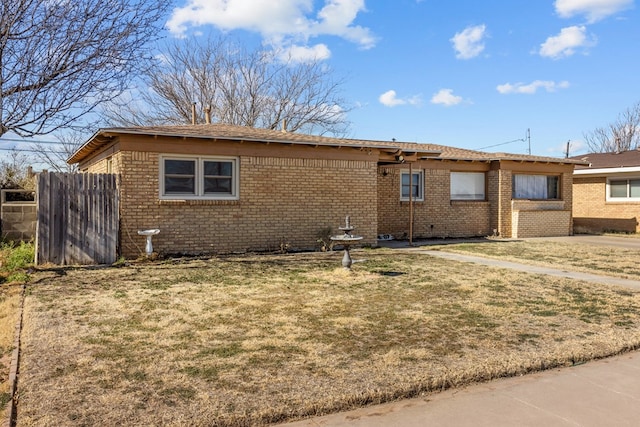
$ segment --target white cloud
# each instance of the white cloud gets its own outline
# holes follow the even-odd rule
[[[584,15],[590,23],[596,22],[616,13],[629,8],[633,6],[634,0],[555,0],[555,7],[556,11],[560,17],[569,18],[578,15]]]
[[[572,56],[576,51],[576,49],[594,46],[596,42],[594,37],[591,38],[587,37],[585,26],[570,26],[562,29],[560,33],[556,36],[549,37],[540,47],[539,54],[544,57],[548,57],[554,59]]]
[[[172,14],[166,25],[170,32],[177,37],[183,37],[188,30],[205,25],[212,25],[223,31],[229,31],[239,29],[258,33],[269,43],[279,48],[304,44],[311,38],[323,35],[337,36],[350,41],[365,49],[373,48],[377,40],[369,29],[354,24],[357,15],[365,10],[364,0],[324,0],[324,6],[315,13],[313,0],[281,0],[275,1],[253,0],[188,0],[185,6],[174,9]],[[317,51],[319,44],[310,49]],[[328,57],[328,52],[323,52],[324,57]]]
[[[454,95],[452,89],[442,89],[435,94],[431,99],[431,103],[443,105],[448,107],[453,106],[459,104],[463,101],[462,97]]]
[[[395,90],[390,90],[379,96],[379,102],[384,105],[388,107],[392,107],[409,104],[410,105],[420,105],[421,101],[419,96],[415,96],[408,98],[398,98]]]
[[[539,89],[543,89],[549,92],[554,92],[560,89],[567,89],[570,85],[568,81],[563,81],[559,82],[536,80],[529,84],[519,83],[514,84],[508,83],[496,86],[497,91],[502,94],[535,94]]]
[[[456,58],[461,59],[469,59],[478,56],[485,48],[483,41],[486,35],[486,26],[484,25],[471,26],[456,34],[450,40],[452,43],[456,52]]]
[[[324,44],[318,44],[311,47],[294,45],[289,47],[281,52],[278,56],[283,62],[303,62],[328,59],[331,55],[329,48]]]

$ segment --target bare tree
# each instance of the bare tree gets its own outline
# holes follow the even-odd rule
[[[9,189],[33,189],[35,185],[29,169],[30,159],[22,152],[18,150],[11,150],[7,156],[0,160],[0,188]]]
[[[126,90],[132,77],[147,68],[149,57],[148,43],[158,38],[158,24],[170,2],[151,0],[73,0],[3,0],[0,4],[0,136],[10,131],[22,136],[43,135],[68,126],[103,102],[113,99]]]
[[[331,70],[319,60],[300,62],[282,59],[277,53],[260,50],[249,51],[227,39],[222,38],[198,44],[194,41],[178,41],[171,46],[162,57],[162,64],[147,73],[145,81],[149,91],[140,91],[133,97],[112,105],[104,111],[111,125],[124,126],[162,124],[183,124],[192,122],[192,103],[198,104],[198,123],[207,122],[209,116],[212,122],[273,129],[279,128],[285,122],[288,131],[302,131],[320,134],[345,134],[349,125],[346,117],[349,107],[340,94],[343,81],[334,79]]]
[[[66,172],[68,173],[77,171],[77,164],[69,165],[66,161],[86,140],[91,131],[88,127],[73,130],[57,136],[57,143],[49,142],[40,142],[36,141],[31,144],[30,150],[37,161],[54,171],[59,172]]]
[[[590,152],[619,152],[637,149],[640,145],[640,101],[633,106],[627,109],[619,115],[617,119],[606,127],[599,127],[584,135],[587,146]]]

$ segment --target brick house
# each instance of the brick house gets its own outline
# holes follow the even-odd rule
[[[316,247],[318,236],[330,228],[335,233],[348,214],[366,245],[376,245],[377,236],[384,234],[416,238],[500,235],[506,237],[567,235],[572,233],[572,174],[576,160],[499,153],[493,154],[438,145],[334,138],[216,124],[156,127],[116,128],[99,130],[69,158],[69,163],[78,163],[81,172],[120,174],[120,248],[124,257],[135,257],[143,252],[144,241],[136,232],[141,229],[160,228],[160,234],[154,237],[154,248],[161,253],[196,253],[278,249],[282,244],[296,250]]]
[[[606,231],[629,232],[633,233],[640,232],[640,151],[635,150],[615,153],[594,153],[573,157],[573,159],[583,160],[585,164],[577,166],[574,172],[574,198],[573,203],[574,217],[574,227],[577,232],[587,232],[596,233]]]

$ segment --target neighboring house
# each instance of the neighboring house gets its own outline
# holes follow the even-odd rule
[[[378,235],[392,235],[398,238],[437,238],[493,235],[516,237],[569,235],[572,231],[572,173],[576,160],[499,153],[493,154],[438,145],[332,138],[260,129],[215,124],[157,127],[101,129],[70,157],[69,163],[78,163],[81,172],[120,174],[120,248],[125,257],[139,256],[144,250],[144,240],[136,231],[158,227],[161,233],[153,238],[154,249],[163,253],[197,253],[279,249],[283,244],[292,249],[309,249],[317,245],[318,237],[331,228],[335,234],[348,214],[364,245],[376,245]]]
[[[595,153],[572,157],[587,163],[576,167],[574,174],[574,199],[573,203],[574,217],[574,228],[576,232],[588,232],[595,233],[607,231],[628,232],[634,233],[640,231],[640,151],[635,150],[616,153]]]

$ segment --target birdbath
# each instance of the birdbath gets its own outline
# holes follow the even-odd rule
[[[139,229],[138,234],[146,237],[146,241],[145,250],[147,256],[151,256],[153,252],[152,239],[152,235],[156,235],[161,231],[158,229],[149,229],[147,230],[140,230]]]
[[[363,239],[363,237],[354,235],[353,236],[352,231],[356,228],[350,224],[350,217],[346,215],[345,226],[343,227],[338,228],[345,233],[342,235],[331,236],[330,239],[336,243],[342,245],[344,249],[344,255],[342,261],[342,265],[345,269],[350,270],[353,262],[350,255],[349,251],[350,245],[352,245]]]

